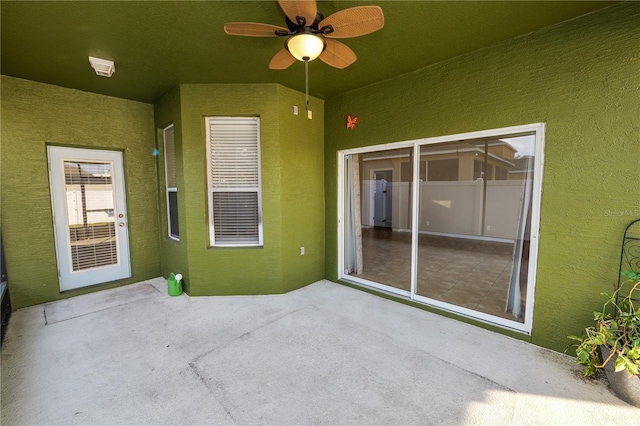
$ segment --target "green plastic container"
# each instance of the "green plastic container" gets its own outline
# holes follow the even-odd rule
[[[178,296],[182,294],[182,284],[181,282],[182,278],[182,274],[177,274],[171,273],[168,279],[168,294],[171,296]]]

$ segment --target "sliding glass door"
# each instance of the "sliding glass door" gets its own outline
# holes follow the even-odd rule
[[[411,288],[411,235],[410,231],[411,215],[411,160],[413,147],[382,151],[374,151],[344,156],[345,230],[344,246],[345,250],[344,274],[353,277],[377,283],[382,290],[388,287],[393,291],[409,296]]]
[[[540,124],[384,145],[384,149],[373,147],[341,152],[340,223],[340,279],[383,290],[437,307],[526,332],[531,330],[542,164],[544,126]]]

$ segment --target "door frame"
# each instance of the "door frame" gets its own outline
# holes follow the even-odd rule
[[[543,172],[544,167],[545,123],[535,123],[531,124],[457,134],[376,145],[336,151],[338,175],[337,183],[338,252],[338,279],[347,282],[392,294],[392,295],[500,327],[517,331],[530,335],[532,330],[538,254]],[[414,153],[419,152],[421,146],[455,141],[493,137],[512,137],[531,132],[535,133],[536,142],[534,157],[534,169],[533,190],[531,196],[532,209],[531,216],[529,266],[528,271],[526,303],[523,323],[510,320],[418,295],[416,286],[417,282],[418,229],[419,201],[419,166],[420,156]],[[402,148],[414,148],[412,196],[412,217],[411,290],[407,291],[344,273],[344,230],[345,216],[344,197],[345,173],[344,166],[346,155],[360,154],[375,151],[395,150]]]
[[[371,169],[371,179],[374,183],[380,180],[376,179],[376,173],[383,173],[391,178],[390,180],[384,179],[379,179],[386,182],[384,196],[379,198],[384,200],[382,201],[383,205],[382,209],[384,210],[384,219],[381,221],[386,224],[388,218],[386,214],[390,215],[389,219],[390,219],[389,225],[376,225],[375,214],[376,210],[377,192],[377,184],[376,184],[372,202],[373,206],[371,210],[374,214],[373,219],[373,226],[387,227],[392,228],[393,214],[392,205],[388,197],[389,191],[386,187],[386,185],[393,184],[394,174],[394,170],[391,168],[382,168],[378,169]],[[393,193],[393,187],[391,187],[391,193]]]
[[[125,279],[131,277],[131,266],[129,232],[126,199],[126,184],[124,170],[124,156],[121,150],[111,150],[51,145],[47,145],[47,161],[48,165],[54,239],[60,291],[65,291]],[[114,220],[118,260],[116,264],[99,267],[73,272],[71,258],[71,244],[68,230],[69,224],[66,193],[60,184],[64,185],[64,164],[66,160],[112,163],[112,181],[114,196]]]

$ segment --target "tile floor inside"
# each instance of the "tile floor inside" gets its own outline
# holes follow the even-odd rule
[[[513,244],[507,243],[427,235],[420,235],[418,253],[417,294],[429,298],[511,320],[521,321],[505,310],[505,306],[513,267]],[[355,276],[403,290],[410,291],[411,268],[411,233],[394,231],[390,228],[375,227],[362,229],[363,259],[363,273]],[[521,286],[523,313],[525,305],[526,286]]]

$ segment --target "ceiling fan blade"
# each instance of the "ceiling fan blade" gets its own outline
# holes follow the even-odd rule
[[[287,32],[289,31],[285,28],[269,24],[249,22],[236,22],[232,23],[228,23],[224,24],[224,29],[225,33],[232,35],[256,37],[267,37],[276,36],[275,32],[279,30]]]
[[[315,20],[317,12],[317,5],[315,0],[278,0],[280,6],[286,15],[293,23],[297,23],[296,17],[300,16],[305,18],[305,25],[309,26],[313,24]]]
[[[355,53],[346,45],[340,42],[326,38],[326,48],[319,57],[322,61],[331,66],[340,69],[344,69],[356,61],[357,57]]]
[[[329,24],[334,28],[334,32],[327,34],[323,34],[328,38],[347,38],[365,35],[376,31],[384,27],[384,15],[382,9],[378,6],[358,6],[339,11],[322,20],[317,26],[321,29]]]
[[[280,70],[285,69],[291,66],[296,60],[284,47],[274,55],[269,64],[269,68],[275,70]]]

